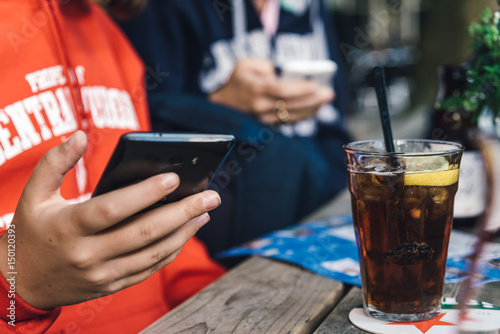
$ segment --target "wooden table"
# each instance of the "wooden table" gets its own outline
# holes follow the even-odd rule
[[[323,333],[366,333],[350,323],[348,315],[352,308],[362,305],[362,297],[360,288],[347,285],[331,279],[317,275],[294,265],[266,258],[251,257],[230,271],[224,276],[145,329],[142,333],[202,334],[209,333]],[[344,214],[350,209],[348,194],[344,194],[305,220],[311,220],[338,214]],[[500,282],[495,282],[483,287],[476,298],[500,306]],[[445,288],[444,296],[453,297],[458,293],[458,284],[448,284]]]

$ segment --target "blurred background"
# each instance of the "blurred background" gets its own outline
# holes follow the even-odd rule
[[[374,90],[368,74],[373,66],[380,65],[385,67],[394,133],[396,138],[409,138],[424,137],[428,127],[430,110],[434,102],[438,88],[438,67],[445,64],[455,65],[471,59],[467,29],[469,23],[477,21],[485,8],[498,9],[497,0],[325,0],[333,18],[334,25],[339,37],[339,46],[351,71],[349,76],[350,108],[348,123],[356,139],[382,138],[378,117],[378,106]]]

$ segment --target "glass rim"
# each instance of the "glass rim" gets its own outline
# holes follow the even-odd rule
[[[451,141],[436,140],[428,139],[394,139],[394,143],[403,142],[407,142],[424,143],[446,145],[451,148],[437,151],[417,152],[394,152],[376,151],[372,151],[360,148],[350,147],[356,145],[361,145],[371,143],[380,143],[385,148],[385,144],[383,139],[376,139],[374,140],[362,140],[350,142],[346,144],[342,147],[346,153],[378,156],[395,157],[400,156],[423,157],[439,155],[447,155],[460,153],[464,150],[464,146],[459,143]]]

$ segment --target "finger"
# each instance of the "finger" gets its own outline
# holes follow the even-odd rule
[[[263,91],[261,95],[256,97],[251,101],[250,105],[253,112],[257,117],[259,117],[264,114],[272,114],[275,112],[276,106],[276,100],[272,98],[265,93],[265,91]]]
[[[301,112],[312,108],[317,109],[320,105],[330,102],[333,98],[334,94],[333,90],[329,87],[322,86],[312,81],[300,80],[277,80],[273,81],[262,82],[258,85],[254,85],[262,92],[258,99],[254,99],[252,108],[255,112],[261,121],[267,124],[274,124],[285,121],[297,121],[308,116]],[[285,120],[277,115],[278,110],[283,107],[287,109],[290,114],[295,111],[296,116],[290,119]],[[281,106],[276,105],[280,100]]]
[[[316,109],[320,106],[324,104],[329,103],[333,100],[335,96],[334,92],[331,88],[327,87],[321,87],[313,93],[309,94],[299,97],[290,98],[285,100],[287,109],[292,112],[295,110],[299,111],[301,109],[314,108]]]
[[[278,100],[273,103],[274,107],[262,112],[256,114],[257,118],[262,122],[266,124],[272,125],[276,125],[295,122],[300,119],[305,117],[297,114],[305,111],[299,110],[295,111],[296,115],[292,118],[284,100]]]
[[[166,196],[174,191],[178,186],[180,181],[178,175],[174,173],[165,173],[156,175],[138,183],[113,191],[95,197],[74,207],[74,215],[78,220],[83,233],[89,235],[107,229],[156,203]]]
[[[273,86],[268,86],[268,94],[277,99],[282,99],[286,100],[296,98],[301,98],[305,96],[313,94],[322,87],[314,81],[308,80],[290,80],[278,79]]]
[[[220,205],[220,196],[214,191],[209,190],[198,194],[190,196],[178,202],[172,203],[148,212],[117,227],[101,234],[101,244],[106,245],[108,253],[110,257],[116,257],[145,247],[173,233],[189,222],[188,227],[188,231],[194,234],[201,226],[207,222],[209,217],[205,213],[216,208]],[[196,222],[199,226],[193,226]]]
[[[327,87],[321,87],[317,92],[298,98],[294,98],[286,101],[284,100],[276,100],[280,102],[280,111],[277,107],[275,110],[275,124],[284,123],[295,123],[305,119],[315,117],[319,109],[323,104],[330,103],[334,97],[334,91]],[[272,122],[272,118],[269,118],[265,121]]]
[[[208,214],[205,213],[200,216],[193,219],[183,225],[165,237],[147,246],[121,256],[115,258],[110,261],[111,265],[119,271],[121,277],[124,277],[136,274],[153,267],[161,268],[165,263],[166,258],[173,260],[185,243],[195,235],[199,228],[208,222],[210,218]]]
[[[313,117],[316,113],[317,109],[306,109],[302,110],[296,111],[293,114],[287,110],[286,112],[281,111],[277,111],[273,113],[261,114],[259,117],[260,121],[266,124],[273,125],[293,124],[299,121]]]
[[[294,110],[289,110],[289,115],[288,119],[286,123],[288,123],[293,124],[304,120],[313,118],[317,114],[318,108],[306,108],[302,109]]]
[[[162,268],[174,261],[179,254],[181,250],[181,248],[166,258],[154,265],[139,272],[132,274],[124,276],[120,276],[120,278],[112,283],[109,287],[108,291],[112,293],[117,292],[142,282],[158,271]],[[118,270],[122,271],[122,267],[121,269],[118,265]]]
[[[83,154],[87,143],[86,135],[81,131],[76,131],[66,142],[51,149],[43,156],[36,166],[26,186],[22,196],[37,196],[36,200],[43,200],[59,193],[59,189],[64,179],[65,174],[74,167]]]
[[[270,112],[268,113],[259,114],[258,117],[261,122],[265,124],[272,125],[276,125],[284,122],[277,116],[276,112]]]

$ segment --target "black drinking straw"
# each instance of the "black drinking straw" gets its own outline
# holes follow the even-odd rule
[[[381,122],[383,131],[386,150],[389,154],[395,152],[391,125],[390,121],[389,108],[386,90],[386,83],[384,70],[382,66],[377,66],[372,69],[375,86],[376,93],[379,107],[380,115]]]
[[[417,243],[411,240],[409,231],[404,219],[401,216],[398,222],[400,232],[399,241],[399,246],[386,253],[386,258],[400,264],[407,264],[414,263],[417,261],[421,261],[426,258],[430,259],[433,253],[434,252],[430,246],[425,243]],[[388,101],[386,91],[386,83],[384,70],[381,66],[377,66],[372,69],[379,108],[381,121],[386,149],[387,153],[395,153],[391,124],[390,121]],[[392,161],[393,167],[398,167],[399,165],[397,160],[395,157]],[[396,186],[396,183],[394,183],[391,187]]]

